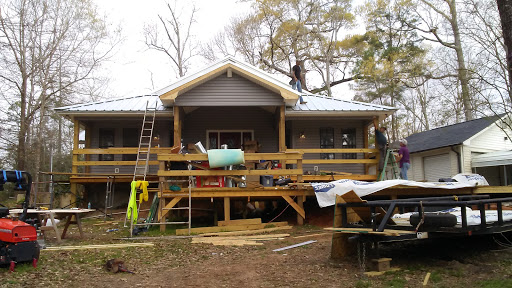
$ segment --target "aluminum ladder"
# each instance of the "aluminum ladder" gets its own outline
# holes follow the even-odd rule
[[[113,216],[114,197],[115,185],[115,176],[108,176],[107,179],[106,187],[105,202],[105,207],[104,211],[105,217],[105,222],[109,216],[111,219]]]
[[[134,172],[132,181],[145,181],[147,174],[149,166],[149,160],[154,126],[157,107],[157,103],[154,107],[149,107],[149,100],[146,104],[140,135],[139,144],[137,154],[136,163],[134,168]],[[130,221],[130,235],[132,235],[134,226],[133,221]],[[137,206],[137,212],[141,211],[140,210],[140,203],[136,196]],[[124,227],[127,227],[126,223],[128,220],[128,214],[126,214]],[[133,193],[131,190],[129,199],[131,199]]]
[[[380,181],[394,179],[400,179],[400,168],[399,168],[395,158],[394,152],[397,152],[393,149],[387,149],[386,155],[385,158],[384,166],[383,170],[380,175],[379,180]],[[388,168],[388,163],[392,165],[391,166],[392,178],[387,178],[386,171],[387,166]]]

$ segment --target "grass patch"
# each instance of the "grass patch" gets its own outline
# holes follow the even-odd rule
[[[367,288],[371,287],[371,282],[367,280],[359,280],[355,283],[355,287],[358,288]]]
[[[391,287],[398,288],[405,287],[406,283],[405,279],[399,276],[396,276],[392,279],[387,281],[386,280],[385,287]]]
[[[508,288],[512,287],[512,279],[493,279],[489,280],[477,281],[477,287],[486,288],[504,288],[508,287]]]
[[[434,283],[438,283],[442,281],[442,278],[441,273],[437,272],[439,271],[435,271],[431,273],[430,277],[430,281],[432,281]]]

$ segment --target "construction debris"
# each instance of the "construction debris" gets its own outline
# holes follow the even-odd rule
[[[277,227],[267,228],[262,229],[250,230],[235,231],[231,232],[223,232],[207,233],[201,235],[203,236],[225,236],[246,235],[250,235],[259,234],[280,230],[289,230],[293,228],[292,226],[281,226]]]
[[[124,261],[123,261],[119,259],[111,259],[107,261],[105,265],[106,270],[113,273],[124,272],[134,274],[134,272],[128,270],[124,265]]]
[[[71,250],[75,250],[96,249],[106,249],[117,248],[138,247],[151,247],[155,245],[152,243],[124,243],[122,244],[116,244],[94,245],[72,246],[66,246],[46,247],[48,248],[41,250],[44,251],[52,251]]]
[[[316,240],[311,240],[309,241],[308,241],[296,244],[289,246],[288,246],[281,248],[275,249],[272,251],[276,252],[285,250],[302,246],[317,242]]]
[[[263,244],[255,241],[263,241],[280,240],[290,236],[290,234],[269,234],[265,235],[242,236],[220,237],[200,237],[192,239],[192,244],[203,243],[207,243],[215,245],[230,246],[255,245],[263,245]]]
[[[213,233],[218,232],[229,232],[234,231],[253,230],[257,230],[266,228],[268,226],[275,226],[279,227],[282,226],[286,226],[289,224],[286,222],[275,222],[271,223],[254,224],[234,225],[226,226],[204,227],[194,228],[190,229],[190,232],[190,233],[195,234]],[[176,229],[176,235],[180,236],[181,235],[188,235],[189,229]]]

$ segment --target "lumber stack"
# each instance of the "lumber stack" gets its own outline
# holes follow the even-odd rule
[[[223,221],[219,221],[218,226],[208,227],[204,227],[194,228],[190,229],[190,234],[203,234],[207,233],[228,232],[237,231],[256,230],[268,228],[273,227],[279,227],[288,226],[288,222],[261,223],[261,218],[256,218],[254,219],[246,219]],[[188,235],[189,229],[176,229],[176,236],[184,235]]]
[[[224,221],[219,221],[218,226],[210,227],[195,228],[191,229],[191,233],[198,234],[202,234],[201,237],[196,237],[191,240],[193,244],[203,243],[216,245],[231,246],[254,245],[254,246],[263,245],[262,241],[279,240],[291,235],[289,234],[265,234],[276,230],[291,229],[287,222],[279,222],[268,224],[261,223],[261,218],[255,219],[247,219]],[[188,233],[188,229],[180,229],[176,231],[176,235],[183,235],[183,233]]]

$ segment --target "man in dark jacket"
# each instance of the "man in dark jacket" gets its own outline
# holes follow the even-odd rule
[[[380,175],[382,172],[384,168],[384,162],[386,154],[387,144],[387,139],[385,135],[384,134],[387,129],[386,127],[379,127],[378,124],[377,118],[375,115],[373,119],[375,130],[376,146],[379,150],[380,155],[379,162],[379,171],[378,175]]]
[[[300,67],[301,62],[300,60],[296,60],[296,65],[292,67],[292,76],[293,80],[291,81],[292,85],[292,89],[299,91],[297,92],[302,92],[302,87],[303,79],[301,73],[301,65]],[[298,96],[300,97],[300,104],[304,104],[308,103],[303,100],[302,96]]]

